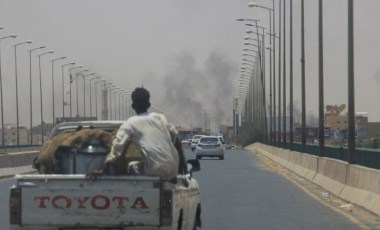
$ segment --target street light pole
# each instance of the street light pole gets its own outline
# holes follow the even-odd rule
[[[40,100],[41,116],[40,114],[41,120],[41,145],[44,141],[44,131],[43,114],[43,101],[42,88],[42,84],[41,67],[41,56],[53,53],[55,52],[52,50],[49,51],[38,55],[39,63],[39,74],[40,92]]]
[[[91,78],[90,81],[90,117],[92,117],[92,81],[100,78],[100,76],[96,76],[98,77]]]
[[[117,93],[121,91],[121,90],[118,86],[114,92],[114,120],[116,120],[117,116],[116,116],[117,114],[116,109],[117,111],[116,106],[117,108],[116,101],[117,103],[116,95]]]
[[[276,42],[275,37],[276,39],[275,20],[275,0],[273,0],[272,5],[273,3],[273,33],[271,33],[271,37],[273,40],[273,63],[273,119],[273,131],[274,129],[273,136],[273,140],[275,144],[277,139],[276,134],[277,127],[276,126],[276,60]]]
[[[354,78],[354,21],[354,0],[348,0],[348,120],[348,160],[349,164],[355,163],[355,111]]]
[[[112,92],[111,90],[117,87],[111,82],[109,82],[105,84],[104,89],[106,91],[107,97],[109,94],[109,101],[110,103],[109,107],[109,111],[110,112],[106,111],[105,111],[107,118],[107,120],[111,120],[112,118],[112,98],[111,100],[112,96]],[[107,110],[108,110],[108,108],[106,108]],[[109,113],[109,117],[108,114],[108,112]],[[108,88],[107,86],[108,84]]]
[[[283,0],[283,28],[284,26],[283,31],[283,145],[285,148],[286,144],[286,0]]]
[[[33,115],[32,90],[32,53],[33,51],[45,48],[45,46],[40,46],[42,47],[39,47],[28,50],[29,54],[29,62],[30,66],[29,71],[29,77],[30,83],[29,81],[30,97],[30,145],[34,144],[33,143]]]
[[[59,58],[58,58],[51,60],[52,66],[52,123],[54,126],[55,122],[55,96],[54,87],[55,89],[54,80],[54,62],[60,60],[67,58],[65,57],[61,57]]]
[[[69,69],[70,80],[69,83],[70,83],[69,86],[69,92],[70,104],[69,109],[70,107],[69,111],[70,109],[70,118],[72,118],[72,89],[71,85],[73,80],[71,71],[78,68],[82,68],[84,66],[80,65],[79,66],[73,67]]]
[[[82,75],[82,77],[84,76],[83,73],[89,71],[87,70],[83,70],[76,73],[76,99],[77,115],[77,119],[79,116],[79,89],[78,91],[79,83],[79,75]]]
[[[281,133],[281,16],[282,11],[281,7],[282,3],[281,0],[279,0],[279,41],[279,47],[278,66],[279,64],[278,71],[278,131],[279,129],[278,136],[278,144],[280,145],[282,140]]]
[[[301,0],[301,90],[302,110],[302,150],[305,151],[306,149],[306,107],[305,86],[305,47],[304,26],[304,0]]]
[[[324,93],[323,80],[324,82],[323,71],[323,1],[319,0],[319,14],[318,18],[319,24],[318,28],[319,32],[318,44],[319,46],[319,153],[320,158],[325,156],[324,145]]]
[[[76,63],[74,62],[70,63],[69,63],[62,65],[61,64],[62,74],[61,73],[62,81],[62,118],[65,119],[65,106],[64,93],[65,95],[64,90],[64,67],[66,66],[73,65]]]
[[[290,134],[290,147],[292,151],[293,149],[293,131],[294,127],[293,122],[293,4],[293,0],[290,0],[290,32],[289,30],[290,36],[290,44],[289,49],[290,54],[289,67],[289,73],[290,95],[289,99],[290,107],[289,106],[290,113],[290,128],[289,126]]]
[[[275,5],[273,0],[273,8],[265,7],[252,2],[247,5],[250,7],[257,7],[262,8],[269,11],[269,29],[270,39],[269,37],[270,45],[270,86],[270,90],[269,94],[270,98],[270,134],[269,136],[271,143],[275,138],[273,134],[273,126],[275,131],[275,126],[275,117],[274,120],[272,117],[275,116],[275,109],[273,109],[274,111],[274,115],[272,111],[272,77],[273,79],[273,84],[274,85],[275,81],[275,52],[275,43],[274,38],[272,32],[272,12],[273,10],[273,15],[274,17],[274,9]],[[272,72],[272,38],[273,40],[273,75]],[[275,29],[275,21],[273,17],[273,29],[274,31]],[[275,101],[275,98],[273,98],[273,101]],[[272,122],[272,118],[274,121],[274,122]],[[275,94],[275,90],[274,89],[274,94]],[[273,90],[275,87],[273,86],[273,87]]]
[[[15,38],[18,36],[14,34],[11,34],[11,35],[3,37],[0,38],[0,87],[1,105],[1,115],[2,133],[2,146],[4,149],[5,143],[5,132],[4,117],[3,100],[3,94],[2,77],[1,59],[1,41],[8,38]]]
[[[17,65],[17,46],[25,44],[29,44],[33,42],[30,40],[28,40],[14,45],[13,44],[15,56],[15,78],[16,96],[16,128],[17,142],[17,146],[21,145],[20,144],[19,135],[19,116],[18,99],[18,82]]]
[[[84,116],[82,117],[86,117],[86,100],[85,91],[86,93],[85,88],[85,79],[87,76],[91,76],[95,74],[96,73],[90,73],[92,74],[82,75],[83,81],[83,102],[84,112]],[[91,91],[90,92],[91,94]]]
[[[95,84],[95,115],[97,120],[98,118],[98,98],[97,94],[98,90],[97,85],[99,83],[103,83],[103,85],[105,81],[103,78],[102,80],[96,81]]]

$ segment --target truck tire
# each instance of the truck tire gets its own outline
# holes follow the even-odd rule
[[[201,228],[201,207],[199,203],[197,209],[196,214],[194,220],[193,228],[191,229],[196,230]]]
[[[180,214],[178,219],[177,228],[178,230],[182,230],[183,218],[183,211],[181,208]]]
[[[197,221],[197,217],[195,217],[194,220],[193,226],[192,230],[197,230],[198,228]]]
[[[224,160],[224,156],[220,156],[219,159],[220,160]]]

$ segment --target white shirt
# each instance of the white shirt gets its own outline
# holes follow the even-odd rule
[[[177,151],[172,142],[170,131],[173,126],[167,122],[166,118],[164,115],[152,112],[147,112],[130,118],[122,124],[116,135],[116,137],[113,141],[113,145],[111,151],[107,156],[106,161],[108,162],[112,162],[124,152],[125,142],[130,138],[136,145],[140,147],[145,159],[144,166],[144,175],[159,176],[163,179],[170,179],[176,176],[178,172],[179,158]]]

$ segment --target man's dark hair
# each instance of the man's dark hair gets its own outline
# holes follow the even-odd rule
[[[144,88],[143,88],[138,87],[133,91],[131,96],[132,100],[132,108],[138,113],[146,112],[147,110],[150,106],[150,101],[149,103],[150,96],[149,91]]]

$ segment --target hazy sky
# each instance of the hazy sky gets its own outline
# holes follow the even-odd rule
[[[178,125],[191,126],[199,126],[203,125],[202,106],[207,107],[209,111],[219,123],[231,123],[232,99],[236,92],[243,47],[243,38],[247,29],[242,22],[236,22],[235,18],[253,18],[260,19],[260,25],[268,26],[268,15],[266,10],[246,7],[249,0],[147,0],[141,1],[118,0],[0,0],[0,26],[5,27],[0,32],[1,37],[14,33],[19,36],[13,40],[3,40],[1,44],[2,66],[4,90],[5,123],[16,123],[15,113],[14,54],[13,44],[27,40],[33,40],[33,44],[20,46],[17,48],[20,107],[20,121],[29,127],[29,58],[27,49],[44,45],[48,48],[40,52],[35,52],[32,59],[33,79],[33,123],[37,124],[40,118],[38,70],[37,54],[50,49],[55,50],[55,54],[44,56],[42,62],[44,117],[50,123],[52,106],[51,93],[51,59],[67,55],[67,60],[56,62],[55,69],[56,114],[62,115],[61,76],[61,64],[75,62],[111,81],[123,88],[130,90],[142,84],[151,92],[152,104],[168,113],[169,119]],[[376,26],[380,18],[378,12],[380,1],[374,0],[355,1],[355,70],[356,112],[368,112],[369,121],[380,121],[380,68],[379,64],[380,56],[379,32]],[[342,0],[324,1],[325,104],[347,104],[347,2]],[[318,61],[317,24],[318,0],[305,0],[306,28],[306,62],[307,112],[317,114],[318,105]],[[300,104],[300,0],[293,0],[294,14],[294,102]],[[272,0],[256,0],[259,4],[272,7]],[[65,75],[65,88],[68,89],[68,76]]]

